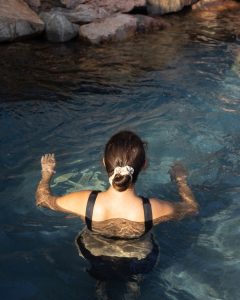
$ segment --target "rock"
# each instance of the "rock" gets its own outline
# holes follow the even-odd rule
[[[106,0],[104,1],[98,0],[99,5],[100,5],[103,7],[112,14],[115,13],[119,12],[124,13],[129,12],[135,8],[137,7],[141,7],[146,6],[146,0],[127,0],[129,1],[121,0],[117,0],[119,1],[113,0]]]
[[[24,0],[29,6],[31,9],[37,13],[38,13],[41,6],[41,0]]]
[[[43,12],[49,12],[52,8],[59,7],[64,7],[61,2],[60,0],[41,0],[41,4],[40,11]]]
[[[78,25],[74,24],[71,23],[65,16],[58,13],[45,12],[40,14],[40,16],[43,20],[45,22],[46,34],[48,40],[52,42],[65,42],[70,40],[74,38],[78,35],[79,27]]]
[[[146,6],[146,0],[61,0],[62,5],[63,4],[68,8],[76,8],[78,5],[83,4],[92,6],[96,8],[102,8],[109,12],[109,14],[111,14],[119,12],[128,12],[132,10],[136,7],[141,7]]]
[[[156,18],[148,17],[150,16],[140,15],[135,15],[135,16],[137,20],[137,32],[143,33],[152,32],[157,30],[161,30],[166,28],[170,26],[170,25],[161,18],[160,17]]]
[[[36,13],[32,11],[26,3],[22,0],[0,0],[0,42],[6,41],[10,41],[35,35],[42,33],[44,30],[44,24],[42,20],[38,17]]]
[[[41,5],[41,0],[25,0],[25,1],[30,7],[39,8]]]
[[[109,16],[109,14],[104,8],[92,6],[93,5],[83,4],[84,5],[79,5],[74,9],[56,8],[51,10],[51,12],[56,12],[60,13],[66,17],[70,22],[80,24],[85,24],[93,22],[97,20],[102,19]]]
[[[229,10],[239,9],[240,8],[240,4],[236,1],[226,0],[201,0],[192,6],[193,11],[194,10],[206,10],[222,12],[222,11]]]
[[[87,2],[86,0],[61,0],[61,3],[66,6],[66,7],[71,9],[74,8],[80,4],[83,4]]]
[[[189,6],[196,2],[198,0],[148,0],[147,3],[147,9],[150,15],[161,15],[182,10],[185,6]]]
[[[122,41],[135,34],[137,29],[137,20],[134,16],[122,14],[116,14],[118,15],[111,16],[103,20],[89,24],[84,25],[80,26],[79,33],[80,37],[88,41],[93,44],[97,44],[108,41]]]

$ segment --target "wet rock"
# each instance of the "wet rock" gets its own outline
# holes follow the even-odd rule
[[[112,14],[118,12],[127,12],[131,11],[134,7],[141,7],[146,5],[146,0],[127,0],[129,1],[123,0],[74,0],[61,0],[62,4],[63,4],[68,8],[75,8],[79,5],[81,4],[85,4],[93,6],[96,8],[102,8],[109,12],[109,14]]]
[[[144,33],[146,33],[164,29],[170,26],[170,24],[169,24],[161,18],[160,17],[156,18],[148,17],[150,16],[140,15],[136,15],[137,23],[137,32]]]
[[[17,39],[23,38],[39,34],[44,31],[44,25],[43,21],[39,18],[35,12],[31,10],[27,4],[22,0],[10,0],[6,1],[4,0],[0,0],[0,42],[7,41],[13,41]]]
[[[83,4],[87,2],[86,0],[61,0],[61,3],[66,6],[66,7],[71,9],[74,8],[80,4]]]
[[[45,24],[46,32],[47,39],[52,42],[65,42],[70,40],[74,38],[78,35],[79,27],[78,25],[74,24],[71,23],[65,16],[58,13],[45,12],[40,14],[40,15],[43,20]]]
[[[194,10],[208,10],[221,12],[227,10],[240,9],[240,3],[236,1],[226,0],[201,0],[192,6],[193,11]]]
[[[196,0],[148,0],[147,3],[147,7],[149,14],[154,15],[161,15],[182,10],[185,6],[189,6],[198,1]]]
[[[122,14],[116,14],[118,15],[111,16],[98,22],[93,23],[80,26],[79,34],[81,38],[82,38],[93,44],[97,44],[108,41],[121,41],[126,39],[134,35],[137,29],[137,20],[134,16]]]
[[[32,8],[39,8],[41,5],[41,0],[25,0],[26,3]]]
[[[109,16],[109,14],[104,8],[100,7],[96,7],[92,5],[86,4],[82,4],[84,5],[79,5],[74,9],[56,8],[51,10],[51,12],[55,12],[60,13],[66,17],[70,22],[80,24],[85,24],[93,22],[97,20],[102,19],[108,16]]]

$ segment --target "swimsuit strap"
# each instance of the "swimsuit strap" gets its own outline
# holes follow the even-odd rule
[[[152,213],[152,209],[151,204],[148,198],[142,197],[141,196],[143,203],[144,214],[145,224],[145,233],[147,233],[153,226]]]
[[[100,191],[92,191],[89,196],[86,208],[85,217],[85,221],[88,229],[92,231],[92,220],[93,210],[96,199],[99,192]]]
[[[93,211],[96,199],[99,192],[100,191],[92,191],[89,196],[87,203],[85,215],[85,221],[88,229],[92,231],[92,219]],[[150,202],[148,198],[142,197],[143,205],[145,224],[145,232],[143,233],[147,233],[153,226],[152,214],[152,210]]]

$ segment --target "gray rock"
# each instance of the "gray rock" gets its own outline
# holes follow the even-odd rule
[[[143,15],[135,15],[135,16],[137,20],[137,32],[144,33],[153,32],[158,30],[162,30],[170,26],[170,24],[169,24],[161,18],[159,17],[155,18]]]
[[[84,4],[93,6],[96,8],[103,8],[112,14],[118,12],[127,12],[131,11],[134,7],[137,7],[146,6],[146,0],[61,0],[61,3],[65,5],[68,8],[75,8],[80,4]]]
[[[137,27],[137,20],[134,16],[122,14],[116,14],[118,15],[111,16],[101,21],[88,24],[80,26],[79,34],[81,38],[82,38],[93,44],[97,44],[108,41],[121,41],[126,39],[132,36],[136,33]]]
[[[41,6],[41,0],[25,0],[26,3],[31,7],[36,7],[37,8]]]
[[[44,24],[40,18],[38,17],[36,13],[32,11],[26,3],[22,0],[10,0],[6,1],[4,0],[0,0],[0,42],[9,41],[13,41],[17,39],[24,38],[42,33],[44,30]]]
[[[68,8],[75,8],[77,5],[86,3],[86,0],[61,0],[61,3],[67,7]]]
[[[185,6],[189,6],[198,1],[199,0],[148,0],[147,3],[147,5],[148,13],[152,15],[161,15],[182,10]]]
[[[38,14],[39,11],[41,6],[41,0],[24,0],[29,6],[32,10]]]
[[[40,14],[40,16],[43,20],[45,24],[46,32],[47,39],[52,42],[65,42],[70,40],[74,38],[78,35],[79,27],[78,25],[74,24],[71,23],[65,16],[58,13],[46,12]]]
[[[56,12],[60,13],[66,17],[70,22],[78,24],[85,24],[93,22],[97,20],[102,19],[110,15],[104,8],[86,4],[82,4],[84,5],[78,5],[75,9],[71,9],[57,8],[51,10],[51,12]]]

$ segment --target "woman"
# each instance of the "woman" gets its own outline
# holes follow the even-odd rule
[[[177,163],[171,168],[170,173],[171,178],[176,182],[181,200],[180,202],[175,203],[154,198],[146,198],[138,196],[135,190],[135,184],[139,174],[146,166],[145,144],[135,133],[128,131],[121,131],[110,138],[105,147],[103,162],[109,177],[110,186],[107,190],[102,192],[86,190],[75,192],[62,196],[56,196],[51,193],[50,186],[50,181],[55,172],[56,163],[54,154],[47,154],[43,156],[41,160],[42,170],[42,177],[38,185],[36,193],[36,205],[46,207],[58,211],[66,212],[78,215],[86,224],[89,230],[107,237],[120,238],[137,238],[145,234],[154,226],[164,221],[181,219],[186,216],[195,214],[198,210],[198,205],[187,183],[187,175],[186,171],[181,164]]]
[[[109,280],[116,279],[124,283],[126,290],[124,299],[136,299],[139,294],[142,275],[149,272],[156,265],[159,255],[158,245],[151,231],[152,227],[164,221],[178,219],[194,214],[198,211],[198,205],[186,181],[187,173],[181,164],[175,164],[170,171],[171,178],[176,182],[181,200],[177,203],[151,198],[150,199],[138,196],[135,190],[135,185],[140,171],[146,167],[145,144],[135,133],[128,131],[121,131],[110,138],[105,147],[103,162],[108,174],[110,186],[106,191],[93,191],[87,190],[71,193],[64,196],[53,196],[50,190],[50,181],[55,172],[55,161],[54,154],[46,154],[41,158],[42,172],[42,177],[39,183],[36,194],[36,204],[55,210],[76,214],[86,223],[86,228],[76,237],[76,244],[80,255],[90,262],[89,273],[97,279],[96,294],[98,299],[108,299],[106,287]]]

